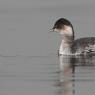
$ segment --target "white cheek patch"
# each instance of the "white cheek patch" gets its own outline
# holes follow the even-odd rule
[[[60,30],[60,34],[63,35],[64,34],[68,35],[72,35],[72,28],[70,27],[66,27],[66,29],[62,30]]]

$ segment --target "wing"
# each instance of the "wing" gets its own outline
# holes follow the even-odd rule
[[[72,49],[73,53],[86,53],[95,52],[95,37],[89,37],[85,38],[82,38],[75,40],[73,46],[72,44]]]

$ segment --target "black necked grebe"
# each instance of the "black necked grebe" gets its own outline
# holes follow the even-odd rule
[[[62,37],[62,41],[59,49],[59,54],[64,55],[73,55],[88,54],[95,54],[95,37],[91,37],[81,38],[75,40],[74,37],[74,30],[72,25],[70,21],[64,18],[60,18],[60,19],[56,21],[52,29],[55,33],[56,32],[60,33]]]

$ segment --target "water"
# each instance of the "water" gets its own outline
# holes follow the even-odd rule
[[[1,55],[0,60],[0,95],[86,95],[93,95],[94,92],[95,94],[95,61],[94,57],[90,56],[85,57],[81,56],[76,57],[76,58],[72,56],[59,56],[61,57],[53,56],[19,56],[11,57],[13,56],[7,57],[9,56],[2,57]],[[65,64],[62,64],[63,63]]]
[[[53,95],[56,88],[55,86],[54,88],[54,85],[57,80],[57,76],[56,72],[58,71],[57,68],[58,68],[57,65],[58,65],[57,58],[51,57],[43,57],[45,56],[41,57],[39,56],[35,57],[31,57],[32,56],[28,57],[4,57],[0,58],[0,94],[3,95],[44,95],[42,94],[48,95],[49,93]]]
[[[56,0],[46,0],[1,0],[0,3],[0,95],[86,95],[93,95],[95,87],[95,61],[94,57],[88,56],[87,57],[79,56],[75,58],[71,56],[62,56],[60,57],[56,56],[56,52],[59,48],[61,40],[58,34],[49,32],[49,29],[51,29],[55,21],[61,17],[64,17],[70,20],[74,26],[75,34],[76,38],[92,36],[95,35],[94,31],[92,30],[95,30],[95,1],[91,0],[87,3],[86,0],[73,1],[63,0],[60,1]]]
[[[56,95],[93,95],[95,86],[95,56],[75,56],[77,57],[71,56],[61,56],[59,57],[60,63],[60,68],[61,72],[59,74],[59,78],[58,85],[57,85],[59,88],[58,94]]]

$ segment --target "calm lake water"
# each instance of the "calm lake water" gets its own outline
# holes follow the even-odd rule
[[[76,58],[72,56],[59,56],[61,57],[55,56],[13,56],[15,57],[9,56],[1,56],[0,59],[0,95],[93,95],[94,92],[95,94],[95,58],[91,56],[85,56],[87,57],[80,56],[76,57]]]
[[[82,37],[95,36],[95,0],[85,1],[87,0],[72,0],[70,3],[70,0],[15,0],[0,0],[0,95],[93,95],[94,92],[95,94],[95,58],[91,56],[87,56],[85,57],[81,56],[77,56],[75,59],[73,56],[61,56],[59,57],[56,55],[60,45],[61,41],[61,40],[60,36],[56,33],[51,33],[49,32],[53,25],[57,19],[65,17],[71,21],[74,27],[75,33],[75,37],[76,39]]]

